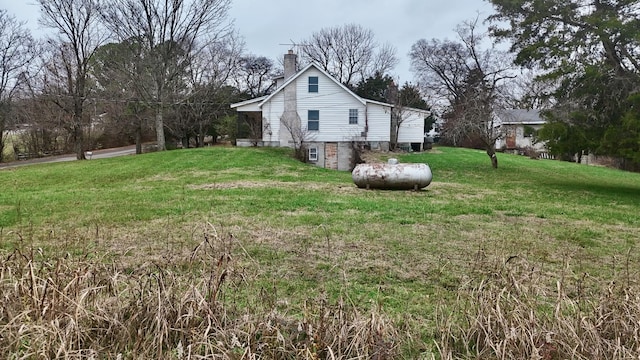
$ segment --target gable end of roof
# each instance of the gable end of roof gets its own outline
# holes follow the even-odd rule
[[[264,99],[259,106],[261,107],[272,98],[290,84],[300,77],[311,68],[314,68],[330,79],[341,88],[360,102],[365,105],[368,100],[364,99],[360,97],[345,86],[315,63],[311,63],[298,72],[290,78],[281,86],[275,91]]]

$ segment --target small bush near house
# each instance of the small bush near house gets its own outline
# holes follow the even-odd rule
[[[540,154],[538,151],[531,147],[527,147],[522,150],[524,154],[530,158],[531,159],[538,159]]]

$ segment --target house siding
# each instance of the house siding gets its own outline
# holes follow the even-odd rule
[[[318,110],[320,117],[318,131],[308,131],[308,140],[312,141],[327,142],[347,141],[360,140],[360,135],[364,130],[364,122],[365,107],[363,103],[346,92],[336,83],[314,68],[310,68],[298,78],[297,84],[298,102],[298,112],[301,118],[303,130],[307,128],[307,114],[309,110]],[[308,92],[308,77],[318,77],[318,93],[312,93]],[[349,109],[358,109],[358,124],[349,124]]]
[[[293,82],[286,86],[296,86],[297,98],[297,112],[301,122],[302,129],[306,131],[307,125],[307,115],[309,110],[318,110],[320,115],[319,131],[308,131],[307,140],[315,142],[340,142],[363,141],[386,142],[390,135],[390,108],[382,105],[369,103],[364,104],[322,73],[311,67]],[[286,128],[281,125],[280,119],[284,112],[284,90],[275,95],[262,106],[264,127],[271,131],[271,136],[268,131],[263,131],[263,141],[268,142],[278,139],[282,146],[288,146],[291,137]],[[311,75],[318,77],[318,93],[308,93],[308,79]],[[349,124],[349,109],[358,109],[358,124]],[[367,122],[370,127],[366,137],[362,137]]]
[[[389,142],[391,134],[391,108],[386,106],[372,103],[367,103],[367,114],[369,129],[367,136],[367,141],[380,142]]]
[[[409,111],[403,116],[406,116],[404,120],[400,125],[398,131],[398,143],[424,143],[424,114],[414,111]]]
[[[280,119],[284,111],[284,95],[280,93],[274,96],[271,101],[267,102],[262,106],[263,122],[263,141],[268,142],[276,141],[281,143],[281,146],[286,146],[287,143],[282,143],[281,132],[282,131]]]
[[[496,140],[496,149],[510,150],[531,148],[537,151],[542,151],[546,150],[546,144],[543,142],[532,143],[533,137],[524,137],[524,127],[529,126],[536,130],[542,129],[542,125],[514,124],[503,125],[503,138]]]

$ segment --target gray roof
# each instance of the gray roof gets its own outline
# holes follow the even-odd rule
[[[496,114],[503,124],[530,124],[532,125],[543,124],[546,122],[544,118],[541,117],[539,110],[519,109],[508,109],[504,110],[497,110]]]
[[[242,102],[231,104],[231,108],[235,108],[254,103],[259,103],[258,107],[260,107],[281,91],[289,84],[293,82],[309,69],[313,67],[322,73],[331,80],[356,99],[363,104],[370,103],[393,108],[395,105],[360,97],[344,85],[323,69],[317,63],[310,63],[304,68],[289,78],[284,84],[279,87],[272,93],[263,97],[246,100]],[[412,109],[415,111],[421,111],[423,110]]]

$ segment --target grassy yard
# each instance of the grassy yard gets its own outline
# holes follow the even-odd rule
[[[103,300],[140,304],[144,292],[161,294],[166,284],[173,284],[177,303],[192,305],[193,285],[210,295],[200,300],[224,308],[225,320],[214,340],[206,335],[196,349],[202,354],[223,354],[227,358],[287,357],[264,349],[285,348],[289,358],[349,358],[354,356],[389,358],[508,358],[507,347],[518,357],[566,358],[576,346],[572,358],[589,358],[595,346],[605,355],[623,334],[615,331],[640,320],[616,301],[608,319],[602,309],[609,295],[640,307],[638,284],[640,257],[636,247],[640,237],[640,174],[560,162],[499,154],[500,169],[492,170],[487,155],[478,151],[439,147],[427,153],[400,155],[401,162],[428,162],[435,179],[424,191],[369,191],[355,188],[348,172],[337,172],[298,163],[283,149],[247,149],[222,147],[154,153],[130,157],[33,166],[0,171],[0,297],[25,297],[0,315],[0,325],[13,336],[0,337],[9,354],[27,355],[41,353],[72,356],[82,349],[109,353],[90,331],[84,341],[62,341],[43,329],[52,323],[45,315],[70,287],[82,293],[80,284],[101,271],[109,275],[85,286],[94,295],[72,302],[92,314],[105,307]],[[143,348],[125,336],[111,338],[119,343],[106,359],[121,354],[137,357],[187,358],[182,349],[194,340],[185,333],[202,324],[160,326],[159,320],[146,325],[167,334],[152,339],[149,348]],[[560,335],[564,320],[578,336],[599,334],[601,340],[575,344]],[[619,358],[638,354],[639,339],[620,345]],[[594,316],[594,329],[613,323],[604,334],[571,321]],[[38,331],[18,333],[15,323],[32,324]],[[153,319],[162,307],[159,294],[154,303]],[[63,290],[58,293],[46,289],[57,284]],[[82,321],[73,322],[79,335]],[[211,350],[208,343],[223,344]],[[178,335],[167,329],[182,328]],[[108,279],[116,284],[103,287]]]

